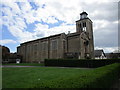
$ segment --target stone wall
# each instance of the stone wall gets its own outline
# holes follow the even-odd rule
[[[46,59],[49,59],[47,58],[51,59],[55,58],[53,59],[64,58],[64,52],[66,52],[66,37],[64,33],[62,34],[57,35],[44,38],[33,41],[32,41],[25,43],[21,44],[17,49],[18,54],[23,56],[23,62],[32,62],[30,63],[35,62],[43,62],[45,58]],[[65,48],[62,47],[65,46]]]
[[[68,46],[68,52],[80,52],[80,35],[74,35],[76,36],[71,36],[67,38]]]

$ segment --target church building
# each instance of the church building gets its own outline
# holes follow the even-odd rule
[[[39,63],[44,61],[44,59],[60,59],[67,58],[84,59],[93,59],[94,57],[94,47],[93,30],[92,21],[86,16],[89,15],[85,12],[82,12],[80,15],[80,19],[76,21],[76,32],[72,33],[67,33],[69,34],[62,33],[54,35],[52,35],[48,37],[44,37],[36,40],[30,41],[20,44],[21,45],[17,47],[17,53],[22,56],[22,62],[37,62]]]

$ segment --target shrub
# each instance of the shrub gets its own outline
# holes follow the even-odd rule
[[[81,60],[75,59],[45,59],[45,66],[54,66],[69,67],[83,67],[94,68],[106,65],[111,64],[117,62],[119,63],[120,61],[120,59],[108,59],[100,60],[88,59],[90,60],[86,59],[83,60],[79,59]]]

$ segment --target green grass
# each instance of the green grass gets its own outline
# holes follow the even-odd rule
[[[80,69],[66,68],[61,68],[45,67],[28,67],[30,68],[26,67],[20,68],[21,67],[17,68],[19,67],[15,68],[4,68],[2,69],[3,81],[3,88],[20,88],[18,87],[25,88],[32,88],[41,86],[42,84],[52,80],[67,78],[69,77],[69,78],[74,76],[82,74],[88,71],[90,71],[89,69],[87,70],[88,69],[84,70]]]
[[[11,65],[24,66],[44,66],[43,62],[42,64],[40,63],[41,64],[37,63],[8,63],[6,64],[1,64],[4,65]]]
[[[104,88],[108,87],[112,84],[114,79],[116,79],[116,77],[118,74],[118,70],[120,70],[120,64],[111,64],[106,66],[94,69],[81,69],[69,68],[45,67],[25,67],[19,68],[21,67],[13,68],[8,68],[4,67],[2,71],[3,80],[2,82],[3,88],[38,88],[97,88],[101,87]]]

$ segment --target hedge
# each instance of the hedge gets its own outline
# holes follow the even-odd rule
[[[78,67],[91,68],[95,68],[100,67],[106,65],[108,65],[114,63],[120,63],[120,59],[108,59],[100,60],[88,59],[84,60],[72,59],[45,59],[45,63],[44,61],[45,66],[52,66],[67,67]]]
[[[118,63],[113,63],[115,64],[108,65],[94,69],[84,73],[80,75],[73,76],[66,78],[61,78],[48,81],[46,81],[46,82],[39,85],[39,87],[44,88],[110,88],[113,84],[116,79],[118,79],[118,77],[120,74],[120,64]]]

